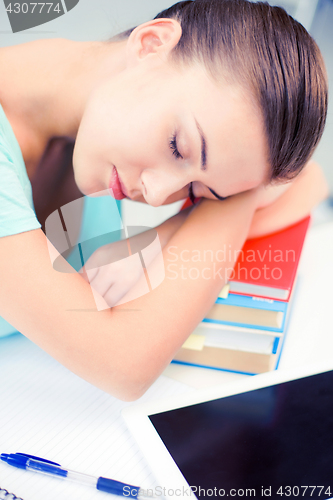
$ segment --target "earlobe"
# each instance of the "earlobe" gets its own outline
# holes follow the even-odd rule
[[[127,43],[127,52],[130,63],[138,62],[151,55],[168,55],[172,49],[176,46],[181,36],[182,30],[180,24],[176,20],[167,18],[162,18],[147,22],[137,27],[131,34]]]

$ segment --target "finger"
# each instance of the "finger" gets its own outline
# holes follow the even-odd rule
[[[109,288],[103,297],[107,304],[111,307],[115,306],[124,296],[128,291],[128,289],[123,287],[120,283],[116,283],[109,287]]]
[[[99,268],[93,279],[90,280],[90,284],[100,295],[104,296],[107,292],[111,285],[112,287],[115,282],[115,278],[108,270],[104,268]],[[88,277],[90,272],[91,271],[88,271]]]
[[[87,272],[86,267],[84,266],[78,271],[86,282],[89,283],[95,278],[98,272],[98,269],[92,269]]]

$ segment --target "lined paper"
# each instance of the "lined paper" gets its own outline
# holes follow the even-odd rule
[[[136,404],[123,402],[98,389],[69,371],[23,336],[18,334],[0,340],[0,453],[10,453],[21,452],[39,456],[60,463],[63,467],[91,475],[108,477],[147,489],[155,486],[155,481],[150,469],[121,417],[121,410],[126,406]],[[90,500],[106,498],[110,499],[110,495],[72,482],[16,469],[0,461],[0,485],[26,500],[57,500],[61,499]],[[137,403],[194,390],[180,382],[161,376]]]

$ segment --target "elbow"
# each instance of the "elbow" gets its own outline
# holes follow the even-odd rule
[[[104,390],[119,399],[126,402],[134,402],[141,398],[161,374],[172,359],[172,354],[153,342],[145,342],[141,341],[140,343],[134,342],[126,344],[118,354],[117,356],[110,355],[107,350],[102,364],[103,368],[99,365],[98,371],[104,386]]]
[[[143,396],[150,386],[151,384],[145,387],[144,387],[136,382],[138,381],[131,381],[125,385],[121,388],[119,394],[117,394],[118,399],[119,399],[125,402],[134,402],[138,400]]]
[[[145,366],[132,366],[124,367],[121,373],[118,373],[117,380],[117,386],[116,391],[114,385],[106,392],[108,392],[119,399],[125,402],[133,402],[139,400],[147,391],[157,378],[159,374],[154,375],[148,372]]]

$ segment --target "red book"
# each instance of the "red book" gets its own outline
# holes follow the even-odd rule
[[[230,292],[245,295],[257,296],[276,300],[288,301],[295,279],[303,245],[310,221],[310,215],[299,222],[280,231],[258,238],[250,239],[246,241],[234,267],[234,272],[229,279]]]

